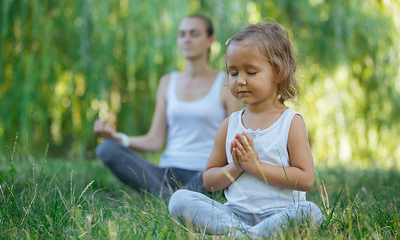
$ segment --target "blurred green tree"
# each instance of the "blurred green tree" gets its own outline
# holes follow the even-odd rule
[[[136,0],[102,1],[78,0],[74,1],[0,0],[0,155],[7,155],[6,145],[12,145],[16,132],[25,137],[33,151],[43,152],[46,145],[50,141],[50,154],[77,158],[92,157],[97,141],[92,131],[92,123],[97,117],[111,122],[121,131],[131,134],[146,133],[151,121],[158,81],[162,74],[183,68],[184,62],[176,46],[177,27],[181,19],[188,14],[201,13],[210,17],[214,22],[217,40],[212,46],[210,62],[217,69],[224,70],[225,41],[247,24],[258,22],[266,17],[274,18],[291,32],[294,44],[299,50],[301,67],[306,87],[303,92],[300,106],[293,106],[303,114],[308,126],[310,142],[317,162],[328,164],[352,162],[367,166],[373,163],[390,167],[400,163],[400,133],[399,28],[400,4],[395,1],[345,1],[301,0],[297,1],[191,0],[140,1]]]

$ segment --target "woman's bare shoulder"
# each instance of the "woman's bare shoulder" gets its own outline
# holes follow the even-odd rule
[[[160,79],[159,84],[160,88],[162,86],[168,86],[169,81],[171,73],[166,73],[168,74],[164,74]]]
[[[169,84],[170,76],[172,74],[168,73],[166,74],[164,74],[160,79],[158,86],[158,90],[157,92],[158,98],[163,99],[165,100],[167,89]]]

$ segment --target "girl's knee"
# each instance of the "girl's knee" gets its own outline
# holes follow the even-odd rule
[[[322,220],[322,213],[318,206],[314,203],[312,202],[306,201],[304,202],[299,203],[299,207],[301,208],[303,214],[312,218],[314,222],[315,223],[319,226]]]
[[[177,216],[182,216],[185,211],[186,211],[187,207],[190,207],[191,203],[190,198],[191,200],[192,196],[195,192],[189,190],[183,189],[181,189],[177,191],[171,196],[169,203],[169,211],[171,215],[175,218]]]
[[[313,218],[314,223],[317,223],[315,224],[320,225],[322,221],[322,213],[318,206],[315,203],[311,202],[310,203],[310,213],[312,220]]]
[[[170,199],[169,204],[170,213],[171,212],[175,212],[176,209],[183,205],[185,201],[184,200],[189,193],[191,191],[184,189],[180,189],[173,193],[173,194]]]

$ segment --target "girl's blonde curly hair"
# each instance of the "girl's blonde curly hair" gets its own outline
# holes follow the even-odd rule
[[[278,84],[277,92],[278,100],[283,103],[288,100],[296,104],[300,93],[298,77],[296,77],[297,62],[295,53],[289,38],[287,30],[281,25],[275,21],[272,23],[262,23],[252,24],[242,29],[232,38],[227,41],[227,45],[237,42],[245,42],[246,45],[256,49],[260,52],[273,67],[275,71]]]

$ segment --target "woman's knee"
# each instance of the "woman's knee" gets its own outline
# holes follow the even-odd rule
[[[115,155],[120,147],[121,147],[121,145],[117,140],[111,139],[105,139],[97,146],[96,151],[97,155],[106,165],[110,163],[115,159]]]

